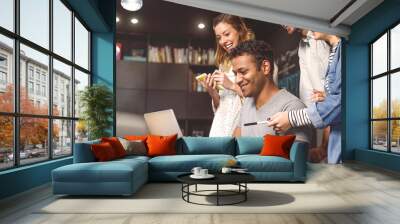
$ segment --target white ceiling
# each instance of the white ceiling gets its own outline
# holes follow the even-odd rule
[[[350,35],[350,26],[382,2],[384,0],[293,0],[164,0],[171,2],[200,8],[223,13],[227,13],[253,19],[279,24],[291,25],[296,27],[309,29],[344,36]],[[344,11],[335,17],[345,6],[352,2],[352,4]]]
[[[303,16],[316,18],[320,19],[329,20],[347,4],[351,0],[251,0],[247,1],[239,0],[226,0],[227,2],[244,3],[250,5],[267,9],[271,9],[275,10],[289,13]]]

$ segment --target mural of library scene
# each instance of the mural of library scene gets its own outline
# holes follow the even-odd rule
[[[204,73],[212,74],[217,68],[215,59],[216,53],[216,39],[212,25],[213,19],[221,13],[161,1],[147,1],[145,6],[132,17],[128,12],[117,4],[116,64],[117,74],[117,135],[122,136],[132,134],[144,134],[148,132],[143,116],[144,113],[173,109],[184,136],[209,136],[214,114],[211,98],[204,87],[195,78]],[[276,70],[274,79],[280,88],[285,88],[294,95],[299,96],[299,68],[298,47],[301,36],[297,31],[290,36],[283,26],[275,24],[244,18],[244,22],[255,34],[256,40],[264,40],[273,46]],[[155,10],[160,13],[154,14]]]

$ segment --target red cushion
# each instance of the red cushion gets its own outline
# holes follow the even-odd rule
[[[290,157],[290,150],[293,143],[296,137],[295,135],[277,136],[268,134],[264,136],[264,142],[263,147],[260,153],[260,155],[265,156],[276,156],[283,157],[287,159],[291,158]]]
[[[97,161],[109,161],[117,158],[117,157],[113,148],[111,144],[107,142],[103,142],[98,144],[93,144],[91,145],[91,149]]]
[[[144,142],[145,142],[148,136],[147,135],[145,136],[140,136],[130,135],[126,135],[128,136],[124,136],[124,138],[131,141],[140,140]]]
[[[122,145],[117,137],[103,137],[101,140],[101,142],[106,142],[110,143],[112,147],[114,150],[115,154],[117,157],[118,158],[125,157],[126,155],[126,151]]]
[[[170,155],[175,155],[176,153],[176,146],[177,134],[169,136],[163,136],[149,135],[146,140],[148,148],[148,156],[155,157],[153,156]]]

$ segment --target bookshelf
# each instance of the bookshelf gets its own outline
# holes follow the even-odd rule
[[[141,134],[146,132],[143,117],[143,113],[167,109],[173,109],[185,136],[208,136],[211,126],[213,115],[210,96],[194,78],[201,73],[212,73],[216,68],[214,64],[214,40],[199,40],[189,37],[177,37],[164,35],[144,34],[125,34],[117,34],[117,70],[117,135],[134,134]]]

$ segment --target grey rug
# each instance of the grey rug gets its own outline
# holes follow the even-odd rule
[[[328,191],[324,188],[315,184],[274,184],[267,184],[263,183],[257,184],[249,184],[248,201],[236,205],[220,206],[209,206],[190,204],[182,200],[181,195],[181,185],[176,183],[151,183],[143,186],[141,190],[131,197],[78,197],[66,196],[58,197],[53,201],[40,208],[36,213],[51,213],[58,214],[62,213],[83,214],[100,214],[151,213],[360,213],[360,210],[356,204],[345,200]],[[212,204],[216,202],[214,196],[202,197],[195,196],[191,198],[194,202]],[[201,185],[198,190],[208,190],[215,189],[214,185]],[[225,197],[222,202],[228,203],[238,199],[234,197]],[[223,189],[228,189],[233,188],[233,186],[228,186]]]

